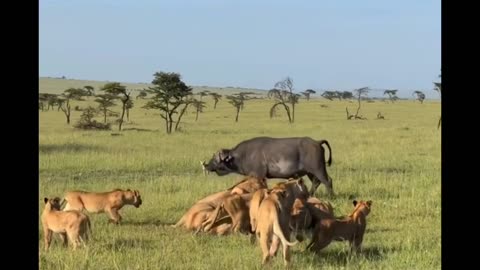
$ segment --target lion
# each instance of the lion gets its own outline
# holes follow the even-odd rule
[[[370,213],[372,202],[371,200],[365,201],[359,201],[353,200],[354,210],[350,215],[343,219],[327,218],[322,219],[316,224],[311,242],[307,247],[307,249],[315,251],[317,253],[330,244],[333,240],[338,241],[346,240],[350,243],[351,251],[357,252],[361,247],[367,223],[366,222],[366,216]]]
[[[231,191],[231,194],[236,194],[240,195],[249,193],[253,193],[258,190],[263,188],[267,188],[268,187],[266,181],[266,179],[262,178],[263,179],[248,176],[238,183],[231,187],[232,188],[226,189]]]
[[[236,194],[226,197],[224,201],[220,203],[207,220],[202,225],[204,231],[211,231],[212,228],[219,226],[217,221],[223,221],[222,219],[230,218],[231,226],[230,230],[234,233],[239,232],[246,234],[251,232],[249,212],[248,206],[250,201],[252,197],[252,193],[242,194],[243,195]]]
[[[44,198],[45,207],[41,215],[41,219],[44,235],[45,247],[45,251],[48,251],[52,238],[52,233],[56,233],[59,234],[65,247],[68,246],[67,236],[73,246],[74,251],[81,242],[85,247],[85,243],[89,238],[88,233],[91,233],[91,225],[89,217],[83,213],[75,210],[63,211],[60,210],[60,197],[48,198]]]
[[[302,178],[294,180],[289,180],[277,184],[266,198],[261,202],[256,218],[256,227],[255,234],[259,240],[262,251],[262,265],[266,264],[270,258],[275,255],[281,241],[282,246],[284,263],[287,267],[290,260],[289,247],[297,244],[299,242],[289,242],[285,236],[290,236],[290,226],[291,210],[296,198],[303,198],[308,197],[308,193],[307,188]],[[271,245],[269,245],[271,240]]]
[[[66,203],[63,211],[72,210],[77,210],[81,211],[85,210],[90,213],[100,213],[104,212],[108,214],[110,222],[117,224],[121,222],[122,218],[118,211],[126,205],[132,205],[139,208],[142,203],[142,199],[139,190],[129,190],[115,189],[108,192],[95,193],[97,192],[74,191],[70,191],[65,194],[62,204]]]
[[[296,233],[296,239],[300,242],[304,240],[305,234],[312,234],[312,232],[316,223],[323,218],[334,218],[333,208],[331,204],[326,201],[322,201],[317,198],[313,197],[309,197],[308,199],[300,198],[295,199],[291,214],[291,229]]]
[[[220,212],[219,206],[229,197],[237,194],[242,196],[255,191],[257,187],[259,188],[265,185],[266,187],[266,182],[262,179],[258,179],[254,177],[247,177],[226,190],[212,194],[196,202],[180,219],[173,227],[178,227],[182,226],[189,230],[194,230],[197,232],[201,231],[220,232],[220,234],[224,234],[228,233],[232,226],[223,225],[221,229],[217,229],[213,230],[213,226],[216,218],[213,215],[217,208]],[[229,217],[222,216],[222,218],[227,218]],[[209,230],[205,230],[206,227]]]
[[[268,190],[267,188],[263,188],[258,190],[253,193],[253,196],[250,202],[250,205],[249,212],[251,229],[253,234],[252,242],[254,242],[255,238],[255,234],[257,224],[256,221],[258,210],[262,201],[267,197],[271,190]]]

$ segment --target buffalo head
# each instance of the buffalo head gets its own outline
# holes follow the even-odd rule
[[[234,158],[233,157],[230,153],[230,149],[221,149],[221,150],[214,154],[213,156],[205,167],[207,171],[213,171],[217,173],[217,175],[222,176],[230,173],[235,172],[235,170],[233,162]]]

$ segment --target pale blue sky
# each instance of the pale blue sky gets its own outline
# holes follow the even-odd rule
[[[441,1],[415,0],[393,1],[389,0],[337,1],[307,0],[298,1],[266,0],[244,0],[240,1],[216,0],[189,1],[185,0],[157,1],[141,0],[41,0],[39,18],[39,66],[40,76],[64,76],[68,78],[128,82],[151,82],[155,71],[179,72],[187,84],[194,85],[251,87],[265,89],[271,89],[277,81],[287,76],[292,77],[297,91],[302,91],[308,88],[317,89],[350,90],[361,87],[400,89],[400,96],[411,96],[412,90],[425,90],[428,98],[437,98],[438,94],[431,90],[440,73],[441,65]]]

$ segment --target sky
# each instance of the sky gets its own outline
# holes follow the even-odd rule
[[[438,98],[438,94],[433,90],[433,81],[438,81],[441,70],[441,1],[413,0],[394,1],[390,0],[337,1],[317,0],[288,1],[280,0],[204,0],[200,1],[174,0],[168,1],[138,0],[40,0],[39,5],[39,77],[58,77],[65,76],[71,79],[104,80],[135,83],[152,81],[155,71],[178,72],[189,86],[229,86],[268,89],[273,88],[275,83],[289,76],[293,79],[295,90],[299,92],[307,89],[348,91],[367,86],[384,94],[380,89],[399,89],[399,97],[411,97],[413,90],[425,91],[427,98]]]

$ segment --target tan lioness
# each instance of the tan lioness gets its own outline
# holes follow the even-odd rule
[[[252,197],[252,193],[249,193],[240,195],[236,194],[233,194],[229,196],[214,210],[209,219],[206,220],[203,225],[203,231],[210,231],[212,227],[219,226],[218,221],[226,217],[230,217],[231,226],[230,230],[234,233],[239,232],[247,234],[251,232],[249,212],[248,204]]]
[[[71,210],[78,210],[80,211],[85,210],[90,213],[100,213],[104,212],[108,214],[110,218],[110,221],[116,224],[120,223],[122,218],[118,211],[126,205],[132,205],[138,208],[142,203],[141,195],[138,190],[129,190],[116,189],[109,192],[100,192],[102,193],[79,191],[71,191],[66,193],[64,197],[64,201],[62,204],[66,202],[64,209],[64,211]]]
[[[290,227],[291,209],[296,198],[303,198],[308,197],[308,191],[302,178],[295,180],[290,180],[277,184],[266,198],[261,202],[256,219],[256,234],[259,240],[263,255],[262,261],[262,265],[267,263],[270,257],[274,256],[278,248],[279,243],[281,242],[283,251],[284,264],[288,266],[290,259],[289,247],[294,245],[298,242],[289,242],[285,236],[290,236]],[[271,247],[269,245],[271,241]]]
[[[60,211],[60,200],[59,196],[54,198],[44,198],[45,207],[41,216],[41,220],[44,234],[45,247],[45,251],[48,250],[51,242],[53,233],[58,233],[63,241],[64,246],[68,246],[67,236],[73,246],[74,251],[81,242],[85,245],[85,241],[88,240],[88,233],[91,233],[91,225],[89,217],[82,212],[73,210],[67,211]]]
[[[326,218],[322,219],[316,224],[311,243],[306,247],[318,253],[319,251],[329,245],[333,240],[340,241],[347,240],[351,246],[351,251],[358,251],[361,247],[367,223],[366,222],[366,216],[370,213],[372,202],[371,200],[358,202],[354,199],[353,204],[355,208],[350,215],[343,219],[330,219]]]
[[[215,218],[213,215],[215,210],[225,201],[225,199],[234,194],[238,194],[243,196],[246,192],[254,192],[256,187],[260,187],[267,184],[263,180],[252,177],[246,177],[227,190],[218,192],[210,195],[198,201],[191,207],[187,211],[173,227],[183,227],[189,230],[194,230],[198,232],[207,228],[209,232],[212,228],[213,230],[212,224]],[[221,229],[214,231],[220,231],[222,235],[227,233],[231,226],[224,225]],[[211,224],[209,227],[208,224]]]
[[[310,197],[306,200],[301,198],[297,198],[294,203],[292,210],[291,228],[296,232],[296,240],[303,241],[305,233],[311,234],[314,228],[316,223],[323,218],[334,218],[333,208],[331,204],[326,201],[322,201],[314,197]]]
[[[249,213],[250,219],[250,223],[252,232],[255,233],[257,225],[256,219],[257,217],[258,210],[262,201],[267,197],[270,192],[267,188],[263,188],[258,190],[254,193],[250,203]],[[255,238],[255,234],[254,234],[252,239],[251,237],[252,242],[254,242]]]
[[[263,188],[267,188],[268,187],[266,181],[266,179],[262,179],[248,176],[238,183],[231,187],[232,188],[226,189],[231,191],[231,194],[238,194],[240,195],[249,193],[253,193],[258,190]]]

